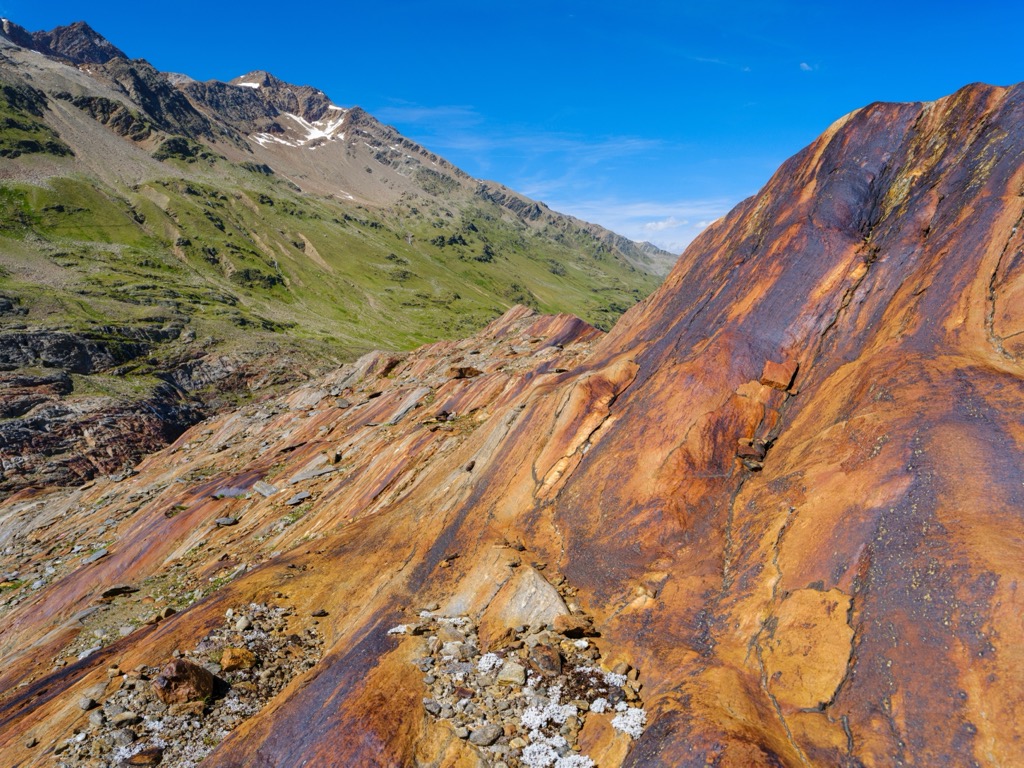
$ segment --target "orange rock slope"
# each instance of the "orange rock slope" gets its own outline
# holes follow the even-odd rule
[[[225,611],[252,603],[286,606],[296,628],[315,626],[323,640],[324,656],[218,744],[204,766],[488,765],[490,754],[423,709],[428,685],[416,663],[428,651],[429,635],[387,634],[426,606],[437,616],[469,617],[486,646],[496,648],[533,605],[543,621],[592,620],[603,666],[624,662],[638,670],[647,727],[635,741],[592,714],[579,734],[579,747],[600,766],[1017,765],[1024,763],[1024,603],[1016,588],[1024,573],[1024,89],[972,86],[936,103],[871,105],[842,119],[779,170],[764,189],[711,227],[688,249],[663,287],[604,336],[570,317],[538,317],[518,308],[465,342],[435,344],[405,356],[372,355],[317,384],[199,425],[126,478],[73,490],[23,492],[0,506],[2,569],[8,576],[0,648],[0,765],[54,765],[69,740],[91,728],[80,696],[108,697],[124,680],[107,667],[161,666],[224,621]],[[78,659],[103,615],[117,612],[127,634]],[[167,585],[181,610],[157,623],[139,624],[164,605]],[[100,597],[118,583],[140,592]]]

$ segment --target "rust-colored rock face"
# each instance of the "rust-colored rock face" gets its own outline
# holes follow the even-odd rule
[[[488,765],[503,744],[514,766],[525,727],[455,729],[455,721],[424,710],[428,687],[417,661],[439,646],[469,655],[458,621],[467,616],[489,649],[529,631],[509,624],[549,620],[557,638],[527,648],[499,669],[558,675],[571,631],[631,677],[623,690],[647,712],[632,733],[592,710],[577,736],[580,748],[603,766],[769,766],[1018,765],[1024,763],[1024,630],[1018,585],[1024,578],[1024,89],[974,86],[933,104],[872,105],[839,121],[688,249],[663,287],[604,336],[569,317],[543,318],[516,309],[471,340],[429,346],[401,358],[371,355],[318,384],[197,426],[126,479],[68,492],[23,492],[0,505],[0,571],[9,576],[0,647],[0,765],[46,765],[88,717],[74,702],[110,679],[107,666],[159,665],[174,649],[190,650],[229,610],[250,603],[279,603],[297,624],[317,622],[324,657],[220,743],[204,765]],[[138,629],[77,661],[92,621],[138,614]],[[157,587],[174,577],[181,610],[157,623],[141,623],[163,607]],[[432,640],[416,626],[421,609],[456,622]],[[100,599],[116,583],[140,590]],[[544,609],[531,613],[530,594],[544,596]]]

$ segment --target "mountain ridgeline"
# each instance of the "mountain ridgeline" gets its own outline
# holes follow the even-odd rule
[[[34,33],[4,19],[0,36],[0,155],[6,167],[0,194],[0,377],[7,385],[0,409],[0,489],[75,480],[120,469],[208,412],[252,391],[299,379],[375,348],[401,349],[474,331],[518,303],[542,311],[571,312],[604,330],[658,284],[676,257],[553,210],[496,183],[477,180],[357,107],[341,107],[314,87],[290,85],[263,71],[224,81],[199,82],[130,58],[83,22]]]

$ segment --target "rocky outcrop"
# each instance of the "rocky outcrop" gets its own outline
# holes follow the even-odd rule
[[[207,117],[198,112],[184,95],[171,84],[167,76],[142,59],[130,60],[115,57],[95,70],[95,76],[107,82],[123,93],[159,128],[168,133],[194,138],[215,139],[226,134],[223,130],[216,130]]]
[[[64,93],[56,95],[70,100],[77,107],[94,119],[106,125],[120,135],[137,142],[145,141],[158,129],[147,117],[129,107],[125,103],[103,97],[83,95],[76,97]]]
[[[154,374],[161,382],[133,396],[99,396],[76,393],[68,371],[77,372],[69,364],[81,358],[72,355],[47,359],[47,365],[62,369],[52,374],[37,376],[16,372],[0,373],[0,493],[10,493],[29,486],[45,487],[78,485],[102,474],[127,477],[129,468],[146,454],[160,449],[211,413],[224,406],[224,399],[241,392],[265,390],[304,377],[286,358],[273,360],[256,355],[245,358],[213,355],[182,361]],[[107,361],[102,355],[88,354],[85,359],[94,363]],[[136,330],[135,337],[159,335],[163,332]],[[72,352],[83,349],[70,345]],[[126,333],[133,329],[118,329]]]
[[[110,327],[98,326],[87,333],[74,333],[40,329],[0,332],[0,370],[12,370],[19,367],[40,366],[50,368],[59,368],[71,373],[88,374],[106,370],[147,354],[153,344],[166,342],[177,338],[182,330],[179,326],[155,327]]]
[[[202,82],[189,80],[177,85],[192,103],[217,115],[246,133],[255,133],[268,130],[274,119],[279,113],[278,109],[266,99],[261,89],[246,88],[217,81]]]
[[[475,194],[479,197],[490,201],[507,209],[520,218],[531,221],[535,221],[543,215],[543,209],[535,202],[524,198],[500,187],[482,182],[477,185]]]
[[[249,85],[245,90],[253,91],[260,100],[278,112],[295,114],[310,122],[315,122],[324,118],[332,104],[329,98],[321,91],[310,86],[298,86],[287,83],[264,71],[254,71],[230,81],[233,86],[244,82]]]
[[[0,373],[0,420],[19,417],[24,415],[38,405],[72,392],[73,386],[71,379],[65,371],[60,371],[54,374],[38,376],[21,373]]]

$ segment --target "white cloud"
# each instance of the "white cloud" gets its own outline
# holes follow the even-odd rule
[[[610,198],[597,200],[581,200],[561,199],[548,201],[553,209],[603,226],[636,241],[648,241],[672,253],[681,253],[697,235],[713,222],[727,213],[737,201],[720,198],[702,200],[648,201],[626,201]]]
[[[680,219],[674,216],[670,216],[667,218],[648,222],[642,225],[645,231],[652,232],[659,232],[668,229],[672,229],[687,225],[689,222],[684,219]]]
[[[475,125],[481,122],[483,118],[474,108],[468,106],[452,105],[426,106],[405,102],[402,102],[376,109],[373,113],[376,118],[386,123],[423,124],[437,124],[445,126],[459,125],[464,126]]]
[[[801,70],[807,72],[812,71],[812,66],[805,62],[801,62],[799,66]]]

